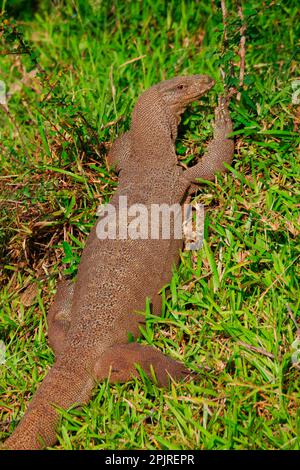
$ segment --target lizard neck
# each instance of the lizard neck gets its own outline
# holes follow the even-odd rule
[[[136,105],[132,115],[131,136],[131,161],[134,165],[139,164],[141,169],[155,166],[160,168],[168,167],[177,163],[177,159],[175,151],[175,142],[177,135],[178,117],[174,115],[164,104],[157,90],[150,89],[141,96]]]

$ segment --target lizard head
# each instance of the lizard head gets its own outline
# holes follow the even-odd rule
[[[181,115],[189,104],[199,99],[204,94],[214,86],[214,80],[207,75],[191,75],[189,76],[181,76],[172,78],[172,79],[160,82],[156,87],[159,92],[164,103],[179,120]]]

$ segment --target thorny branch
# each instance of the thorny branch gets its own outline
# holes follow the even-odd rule
[[[238,14],[242,22],[241,27],[239,31],[241,36],[239,50],[238,54],[240,58],[239,83],[239,87],[243,86],[245,71],[245,64],[246,46],[245,48],[246,41],[246,37],[245,35],[247,27],[244,17],[243,10],[241,4],[238,7]],[[223,24],[224,29],[223,32],[223,39],[224,47],[228,46],[227,21],[227,13],[226,4],[225,0],[221,0],[221,5]],[[238,91],[236,87],[231,87],[227,92],[227,98],[228,102],[232,96],[236,95],[237,102],[241,100],[241,92]],[[234,67],[231,59],[229,66],[230,70],[230,75],[233,76],[234,72],[233,73]],[[225,80],[225,72],[221,70],[222,79]]]
[[[239,51],[240,61],[239,85],[241,87],[243,86],[245,71],[245,63],[246,47],[245,49],[246,38],[245,34],[246,30],[246,24],[244,20],[244,17],[243,12],[241,4],[238,8],[238,13],[241,19],[242,23],[240,30],[241,39],[240,40],[240,47]],[[240,101],[241,97],[241,93],[239,92],[238,91],[237,97],[237,101]]]

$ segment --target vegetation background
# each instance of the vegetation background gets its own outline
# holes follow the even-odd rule
[[[105,155],[112,141],[129,126],[131,111],[138,96],[146,88],[159,81],[179,74],[208,73],[218,82],[213,91],[184,115],[176,150],[183,165],[193,163],[204,151],[211,134],[213,108],[223,87],[220,71],[225,72],[225,86],[238,85],[240,28],[246,26],[246,70],[240,101],[232,100],[231,107],[236,145],[234,161],[228,173],[202,185],[196,198],[206,206],[205,243],[198,253],[184,252],[170,284],[163,291],[163,313],[161,319],[151,316],[147,305],[147,326],[140,341],[156,346],[200,373],[198,383],[173,384],[169,390],[160,389],[144,378],[114,387],[104,382],[97,387],[93,400],[86,406],[63,413],[58,449],[299,449],[299,361],[300,357],[298,268],[299,264],[299,175],[300,73],[299,69],[300,31],[299,4],[297,0],[242,2],[244,21],[238,14],[238,1],[227,1],[227,44],[224,44],[222,12],[220,1],[34,0],[2,0],[0,23],[0,79],[7,95],[2,94],[0,113],[0,254],[1,258],[0,331],[1,344],[0,387],[0,438],[4,439],[15,427],[36,388],[53,362],[53,354],[47,344],[46,312],[53,298],[58,275],[75,276],[85,238],[95,220],[96,208],[100,202],[107,201],[117,186],[117,177],[106,163]]]

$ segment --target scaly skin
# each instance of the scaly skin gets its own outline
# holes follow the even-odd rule
[[[160,314],[160,298],[157,291],[171,279],[173,265],[178,262],[182,240],[128,239],[98,240],[95,226],[88,237],[80,262],[76,284],[64,282],[59,286],[55,301],[49,312],[49,338],[56,355],[56,362],[35,394],[27,411],[11,437],[5,442],[5,447],[11,449],[37,449],[55,444],[56,431],[59,415],[54,406],[66,409],[75,403],[85,403],[90,399],[95,382],[108,377],[111,382],[122,382],[137,374],[135,365],[139,364],[150,377],[153,367],[159,384],[166,386],[170,375],[177,380],[188,376],[189,372],[183,365],[165,356],[154,348],[134,343],[128,343],[129,333],[137,338],[144,316],[135,312],[144,310],[146,297],[151,298],[154,312]],[[196,100],[213,86],[213,79],[204,75],[196,75],[187,77],[177,77],[154,86],[141,95],[134,109],[130,130],[114,143],[108,159],[119,169],[119,186],[110,203],[118,207],[120,195],[128,197],[128,205],[142,203],[149,207],[152,203],[167,204],[182,203],[197,178],[213,179],[215,171],[224,171],[223,162],[230,163],[233,155],[233,143],[226,136],[233,129],[225,100],[217,106],[214,136],[207,153],[197,165],[185,171],[177,166],[177,159],[174,146],[181,114],[190,103]]]

